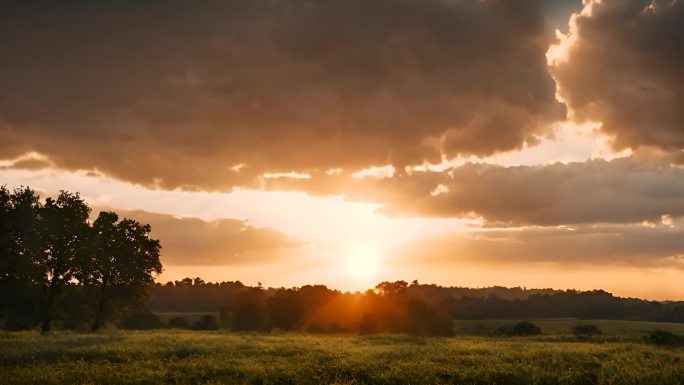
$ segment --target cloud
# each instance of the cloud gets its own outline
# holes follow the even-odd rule
[[[83,2],[40,4],[16,3],[4,7],[0,19],[3,55],[0,77],[0,158],[13,158],[30,151],[44,154],[60,168],[98,170],[118,178],[149,186],[218,189],[256,185],[255,177],[264,173],[306,172],[340,167],[352,171],[389,164],[399,167],[463,155],[485,155],[521,147],[547,132],[549,123],[565,117],[564,107],[554,99],[555,87],[546,67],[545,52],[549,41],[539,0],[497,0],[272,0],[191,2],[178,0],[159,2]]]
[[[139,211],[116,210],[121,217],[132,218],[142,223],[149,223],[152,228],[151,236],[160,240],[162,247],[162,262],[166,265],[254,265],[273,262],[295,256],[301,256],[306,246],[301,242],[274,229],[255,227],[241,220],[233,219],[219,219],[211,221],[205,221],[199,218],[183,217]]]
[[[464,265],[522,265],[534,263],[551,264],[563,266],[584,266],[652,268],[674,268],[684,270],[684,231],[681,226],[682,222],[678,220],[676,228],[665,225],[650,227],[637,225],[599,226],[582,226],[574,228],[528,228],[517,230],[480,231],[469,233],[450,234],[422,240],[413,243],[398,251],[398,258],[404,262],[435,264],[450,263]]]
[[[684,216],[684,169],[626,158],[619,158],[611,161],[595,160],[562,164],[506,167],[497,165],[470,163],[441,172],[431,171],[401,173],[389,178],[343,178],[318,174],[307,180],[286,179],[269,181],[275,189],[305,190],[315,194],[344,194],[347,199],[381,203],[382,211],[390,215],[432,217],[481,217],[489,227],[548,226],[600,223],[636,223],[659,220],[663,215]]]
[[[22,157],[9,162],[5,165],[0,165],[0,170],[31,170],[33,171],[45,169],[54,166],[48,159],[37,157],[29,157]]]
[[[684,146],[684,71],[684,2],[665,0],[589,0],[583,12],[573,16],[570,30],[559,45],[551,50],[562,53],[551,66],[551,71],[558,84],[560,95],[577,119],[600,122],[602,131],[615,137],[616,148],[637,148],[641,146],[651,146],[680,154]]]

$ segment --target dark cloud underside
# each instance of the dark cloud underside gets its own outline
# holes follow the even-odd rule
[[[222,189],[253,184],[253,177],[264,172],[322,170],[333,167],[352,169],[388,164],[402,166],[466,154],[484,155],[517,148],[546,131],[548,123],[565,117],[564,109],[554,98],[555,86],[547,70],[544,54],[549,41],[540,2],[531,0],[277,0],[224,1],[104,2],[47,3],[40,7],[18,2],[4,8],[0,18],[0,157],[11,158],[32,150],[48,156],[57,166],[69,169],[96,169],[125,180],[164,187],[191,186],[206,189]],[[244,164],[239,172],[231,167]]]
[[[615,137],[617,148],[636,148],[642,146],[653,146],[680,154],[684,146],[684,50],[684,2],[664,0],[603,0],[590,2],[591,13],[578,16],[569,34],[574,40],[569,49],[566,61],[561,61],[550,68],[557,81],[561,95],[580,120],[589,120],[602,123],[602,130]]]

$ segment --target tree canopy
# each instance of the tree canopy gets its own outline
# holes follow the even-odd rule
[[[153,273],[160,273],[162,268],[159,258],[161,246],[159,241],[150,237],[151,226],[129,219],[121,219],[113,212],[101,212],[94,221],[90,220],[91,209],[78,193],[63,191],[55,198],[47,197],[43,203],[37,193],[28,187],[22,187],[11,191],[0,185],[0,287],[3,294],[0,298],[0,318],[6,327],[15,328],[31,327],[39,320],[43,332],[49,332],[56,315],[69,318],[75,314],[63,314],[72,304],[80,302],[91,305],[92,309],[77,308],[74,313],[93,315],[93,331],[100,327],[106,315],[114,315],[112,309],[108,309],[109,298],[125,292],[128,303],[132,297],[144,297],[145,288],[153,282]],[[71,294],[78,293],[81,301],[64,302],[63,293],[69,287]],[[124,310],[124,306],[118,306],[117,310]]]

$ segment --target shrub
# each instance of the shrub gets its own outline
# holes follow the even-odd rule
[[[579,324],[573,327],[573,335],[580,337],[587,337],[599,335],[603,334],[601,330],[595,325],[587,324]]]
[[[183,317],[175,316],[177,317],[172,317],[168,322],[169,327],[173,328],[184,329],[188,329],[190,325],[187,319]]]
[[[123,318],[120,323],[120,326],[125,329],[134,330],[145,330],[159,328],[165,327],[163,321],[155,314],[148,310],[141,310],[130,313]]]
[[[509,325],[501,327],[497,330],[497,334],[512,336],[525,336],[538,335],[542,334],[541,329],[537,326],[527,321],[523,321],[513,325]]]
[[[658,345],[668,345],[672,346],[677,345],[684,345],[684,336],[679,336],[673,333],[666,331],[660,330],[656,330],[650,334],[646,341]]]
[[[193,329],[198,330],[215,330],[219,329],[219,324],[215,316],[211,315],[206,315],[201,318],[193,325]]]

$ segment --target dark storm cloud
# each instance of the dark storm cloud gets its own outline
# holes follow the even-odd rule
[[[268,181],[272,188],[281,189],[304,190],[317,194],[345,194],[347,199],[378,202],[383,205],[382,211],[391,215],[449,217],[482,217],[488,226],[557,225],[600,223],[639,223],[643,221],[659,221],[662,215],[684,216],[684,169],[634,161],[631,157],[611,161],[597,160],[576,163],[509,167],[487,164],[469,164],[439,172],[424,172],[402,173],[390,178],[342,178],[315,174],[310,180],[297,180],[285,179]]]
[[[170,265],[228,265],[268,263],[292,256],[301,256],[305,245],[301,242],[271,228],[258,228],[238,219],[219,219],[212,221],[205,221],[198,218],[182,217],[139,211],[118,211],[122,217],[129,217],[152,226],[152,237],[159,239],[162,245],[162,263]]]
[[[564,109],[554,98],[555,87],[543,58],[549,40],[538,0],[232,0],[199,2],[181,1],[148,2],[114,1],[45,3],[40,7],[26,1],[5,4],[0,15],[0,158],[14,158],[31,150],[47,156],[59,167],[69,169],[95,169],[124,180],[170,188],[185,186],[212,190],[254,185],[254,176],[267,172],[322,170],[333,167],[356,169],[388,163],[401,166],[466,154],[483,155],[516,148],[545,132],[548,123],[565,117]]]
[[[572,229],[564,228],[530,228],[519,230],[480,231],[476,232],[445,235],[418,241],[404,248],[398,257],[405,261],[419,261],[423,263],[456,263],[461,265],[471,263],[523,264],[528,263],[550,263],[558,265],[593,266],[671,268],[684,269],[684,230],[680,227],[663,226],[654,228],[635,225],[623,225],[606,227],[584,226]]]
[[[567,52],[567,61],[560,60],[550,69],[558,82],[560,94],[578,118],[600,122],[602,131],[616,137],[615,145],[620,148],[646,146],[652,146],[679,153],[684,149],[684,62],[684,2],[661,0],[602,0],[602,2],[590,1],[584,13],[576,17],[574,25],[570,32],[570,46]]]

